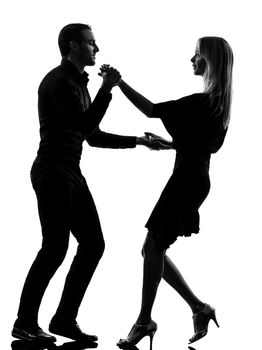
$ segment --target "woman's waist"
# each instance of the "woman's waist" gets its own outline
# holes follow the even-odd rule
[[[177,151],[176,155],[175,164],[175,170],[177,167],[194,168],[204,168],[209,169],[210,161],[211,156],[210,153],[201,152],[187,151]]]

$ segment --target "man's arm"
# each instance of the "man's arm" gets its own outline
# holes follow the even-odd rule
[[[112,97],[111,92],[112,88],[118,84],[121,79],[121,75],[117,70],[112,67],[111,66],[103,76],[102,75],[103,81],[101,87],[98,92],[95,98],[91,104],[86,112],[87,116],[85,126],[86,136],[87,138],[93,133],[100,123],[106,111],[110,101]]]
[[[63,76],[50,80],[47,88],[49,96],[60,116],[64,119],[70,121],[70,120],[74,123],[77,121],[83,125],[86,136],[87,137],[98,127],[105,113],[112,98],[111,91],[114,86],[118,83],[121,77],[118,71],[112,68],[104,75],[102,84],[94,100],[90,105],[88,109],[85,111],[74,82],[69,78],[71,77]]]
[[[128,148],[132,148],[136,147],[137,141],[136,142],[137,137],[133,136],[125,136],[114,134],[108,133],[103,131],[102,132],[98,126],[95,130],[87,139],[88,144],[93,147],[108,148],[119,149]]]
[[[83,114],[84,126],[86,138],[88,140],[91,135],[96,132],[96,130],[98,127],[105,114],[110,102],[112,98],[112,94],[104,89],[100,88],[96,96],[92,102],[89,107]]]
[[[118,149],[133,148],[137,145],[142,145],[147,147],[153,150],[158,150],[173,149],[172,141],[168,141],[157,135],[150,133],[145,133],[145,136],[138,137],[134,136],[125,136],[113,134],[101,131],[99,127],[86,139],[90,146],[94,147],[107,148]]]

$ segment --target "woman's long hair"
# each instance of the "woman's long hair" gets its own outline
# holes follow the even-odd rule
[[[232,90],[232,79],[233,57],[233,53],[231,48],[227,41],[219,37],[203,37],[199,39],[198,44],[200,57],[204,57],[206,64],[206,68],[203,76],[205,87],[205,92],[209,94],[211,102],[214,101],[214,98],[219,98],[215,112],[216,116],[223,118],[223,125],[226,130],[229,123],[230,117]]]

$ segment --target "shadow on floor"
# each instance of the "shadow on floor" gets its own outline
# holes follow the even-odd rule
[[[138,350],[140,349],[136,346],[129,343],[123,343],[120,345],[118,345],[119,348],[123,350]],[[190,346],[188,346],[188,349],[191,350],[196,350],[196,349]]]
[[[47,343],[30,341],[20,340],[16,340],[11,343],[11,349],[14,350],[81,350],[95,348],[99,345],[95,342],[91,342],[87,343],[77,341],[73,341],[67,342],[61,345],[57,345],[53,343]]]

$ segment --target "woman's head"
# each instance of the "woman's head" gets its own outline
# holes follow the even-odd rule
[[[199,61],[202,62],[203,71],[201,72],[204,79],[205,88],[205,92],[210,94],[211,99],[218,97],[218,107],[216,112],[223,115],[224,126],[226,127],[229,121],[231,100],[232,88],[232,79],[233,57],[233,53],[231,48],[227,41],[219,37],[207,36],[209,37],[203,37],[198,40],[196,52],[199,56]]]
[[[219,88],[219,85],[232,79],[233,54],[231,48],[227,42],[223,38],[217,37],[203,37],[198,40],[197,46],[200,57],[205,60],[206,65],[205,70],[203,76],[205,83],[205,87],[207,92],[211,92],[215,89]]]

